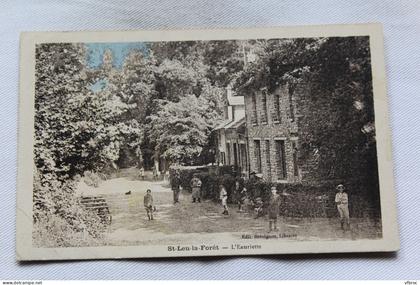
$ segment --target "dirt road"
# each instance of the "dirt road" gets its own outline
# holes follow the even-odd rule
[[[190,194],[186,192],[181,192],[179,204],[173,204],[173,194],[166,182],[160,182],[133,180],[126,177],[107,180],[100,184],[98,188],[87,188],[83,190],[98,195],[103,195],[108,202],[112,216],[112,222],[103,240],[106,245],[128,245],[169,243],[197,241],[208,242],[217,241],[225,236],[239,238],[245,234],[268,234],[268,222],[266,218],[255,219],[252,213],[239,213],[235,205],[230,205],[230,216],[221,215],[222,206],[211,201],[204,201],[200,203],[192,203]],[[350,231],[344,232],[340,230],[338,219],[297,219],[280,217],[278,222],[279,226],[277,233],[291,236],[283,240],[324,240],[376,238],[380,237],[380,228],[374,221],[358,219],[352,219],[352,227]],[[151,189],[156,207],[153,221],[148,221],[143,204],[143,197],[147,189]],[[130,191],[129,195],[125,194]]]

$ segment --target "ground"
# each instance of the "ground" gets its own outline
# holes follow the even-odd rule
[[[239,213],[236,205],[230,205],[230,214],[226,216],[221,214],[223,210],[221,205],[211,201],[202,201],[202,203],[192,203],[191,194],[183,190],[180,195],[180,203],[173,205],[173,192],[166,181],[143,181],[135,177],[120,177],[104,181],[96,188],[90,187],[82,182],[79,187],[80,194],[87,195],[101,195],[105,197],[110,208],[112,218],[112,222],[104,236],[104,245],[139,245],[196,241],[209,242],[225,237],[239,239],[244,235],[264,235],[268,233],[268,221],[266,217],[255,219],[253,213]],[[341,230],[338,218],[326,218],[296,219],[284,217],[280,217],[278,221],[278,230],[275,234],[287,236],[281,240],[305,240],[372,239],[380,237],[380,228],[379,223],[366,219],[351,218],[351,229],[345,232]],[[154,220],[149,221],[143,206],[143,197],[147,189],[151,189],[156,207],[154,214]]]

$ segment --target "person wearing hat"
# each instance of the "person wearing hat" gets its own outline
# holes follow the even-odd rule
[[[192,178],[190,183],[192,190],[192,195],[193,203],[197,202],[201,203],[201,189],[202,183],[200,179],[198,178],[198,174],[195,173]]]
[[[249,179],[251,184],[255,183],[260,180],[260,175],[258,174],[254,171],[253,170],[250,174],[250,178]]]
[[[269,228],[269,232],[278,230],[277,229],[277,218],[279,214],[280,206],[280,196],[277,192],[277,190],[276,186],[272,186],[271,189],[271,195],[269,201],[268,208]]]
[[[349,212],[348,205],[348,194],[344,192],[345,187],[341,184],[340,184],[335,187],[338,191],[336,194],[335,199],[335,203],[336,203],[340,218],[341,225],[341,229],[345,230],[344,229],[344,224],[346,223],[348,228],[350,228]]]

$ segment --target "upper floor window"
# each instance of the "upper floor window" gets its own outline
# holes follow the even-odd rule
[[[274,122],[281,122],[281,116],[280,103],[281,97],[280,99],[280,94],[279,92],[275,92],[273,95],[273,104],[274,106],[272,114],[272,118]]]
[[[252,95],[252,107],[251,105],[252,111],[252,117],[251,115],[252,124],[256,125],[258,124],[257,117],[257,106],[256,95],[254,92]]]
[[[261,115],[261,122],[263,123],[267,123],[267,90],[262,90],[261,95],[261,106],[262,110]]]
[[[292,122],[295,121],[294,107],[293,100],[293,95],[295,87],[293,85],[289,85],[288,91],[289,97],[289,106],[290,114],[290,118]]]

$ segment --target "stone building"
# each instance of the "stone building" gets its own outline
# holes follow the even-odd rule
[[[215,129],[216,133],[217,142],[216,161],[218,165],[231,165],[241,172],[246,173],[248,169],[247,131],[246,126],[245,113],[244,96],[235,96],[229,87],[226,91],[226,102],[224,108],[224,116],[225,120]]]
[[[301,134],[299,123],[300,114],[305,114],[305,97],[309,93],[305,84],[296,84],[292,86],[288,84],[283,84],[272,92],[270,92],[265,88],[250,91],[244,94],[245,99],[246,121],[248,141],[250,171],[262,174],[264,180],[271,182],[284,183],[304,182],[310,172],[306,167],[311,165],[312,161],[299,161],[299,138]]]

